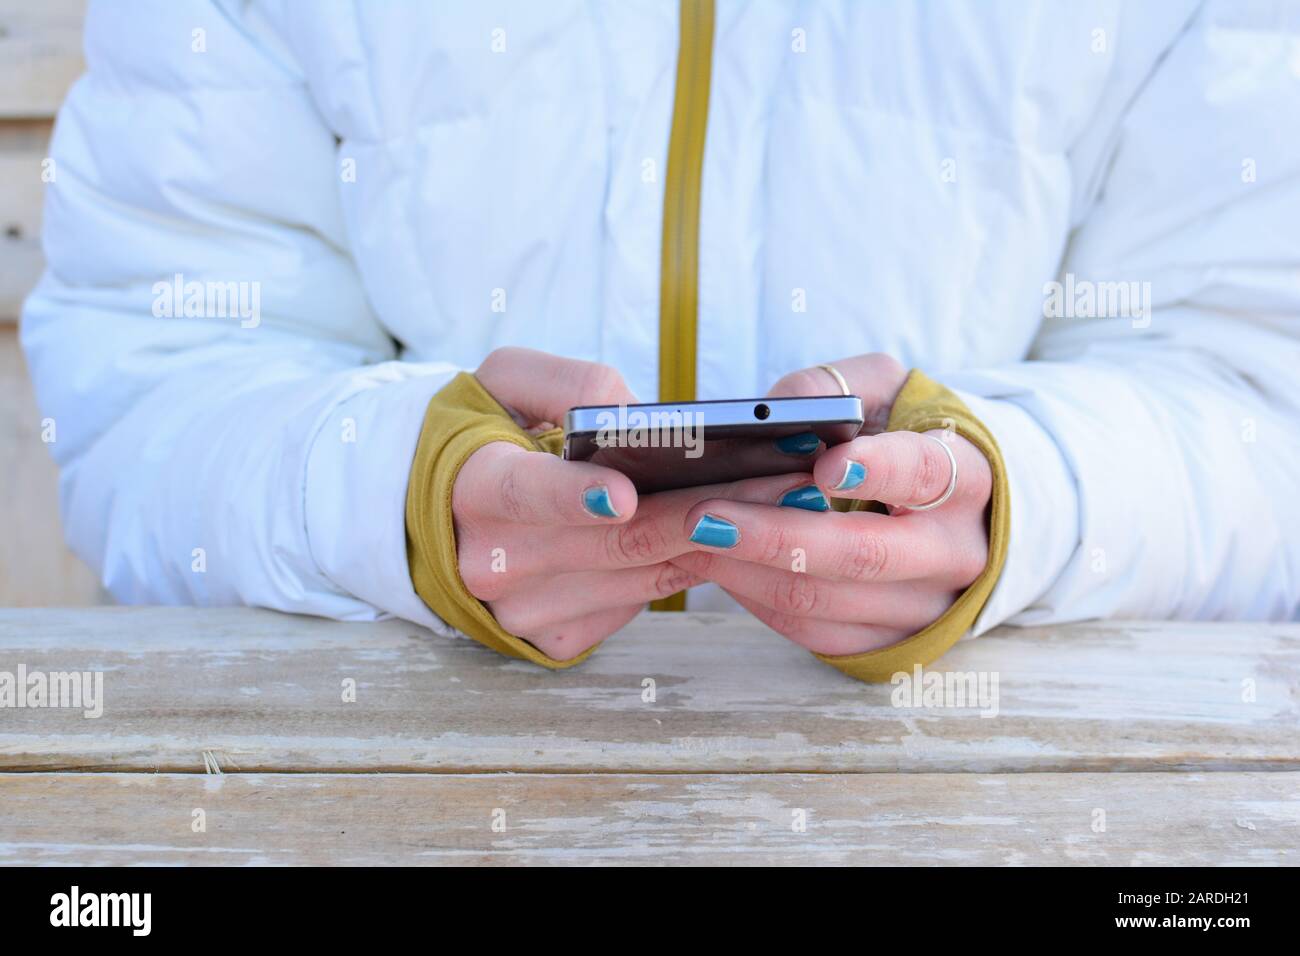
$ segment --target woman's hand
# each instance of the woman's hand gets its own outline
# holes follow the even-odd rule
[[[957,460],[958,478],[953,496],[933,511],[910,512],[907,507],[928,504],[943,495],[952,476],[946,451],[929,437],[910,432],[881,433],[895,398],[906,380],[906,369],[885,355],[866,355],[833,363],[855,394],[862,397],[867,421],[862,436],[821,453],[812,477],[823,493],[835,497],[878,501],[890,506],[891,514],[822,512],[722,499],[698,502],[688,513],[682,531],[693,538],[693,550],[673,562],[693,575],[715,581],[767,625],[807,649],[829,655],[850,654],[891,645],[934,622],[980,574],[989,558],[986,513],[992,488],[992,471],[982,453],[960,435],[938,431],[927,433],[946,443]],[[839,386],[826,370],[814,367],[784,377],[771,391],[774,396],[838,394]]]
[[[452,502],[460,576],[470,593],[486,605],[503,629],[526,640],[557,661],[573,658],[622,627],[650,601],[700,583],[696,574],[669,561],[692,547],[680,531],[687,512],[700,500],[731,496],[756,501],[778,500],[780,489],[807,480],[807,476],[784,476],[655,494],[639,499],[630,480],[617,471],[584,462],[570,462],[500,441],[486,444],[467,459],[453,486]],[[635,403],[635,399],[615,369],[520,348],[506,348],[490,354],[475,375],[524,428],[545,429],[576,405]]]
[[[571,659],[625,625],[649,600],[671,594],[695,582],[692,573],[665,562],[669,554],[648,530],[628,531],[640,504],[632,483],[619,472],[584,462],[568,462],[504,442],[492,442],[469,456],[456,479],[452,499],[460,575],[468,590],[488,607],[502,627],[558,660]],[[525,349],[507,348],[492,352],[474,374],[522,427],[538,432],[561,420],[568,408],[579,405],[632,403],[636,401],[616,369]],[[644,528],[644,518],[632,527]]]

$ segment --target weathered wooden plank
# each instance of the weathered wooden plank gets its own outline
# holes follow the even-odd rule
[[[0,670],[104,671],[104,711],[94,720],[73,709],[0,709],[0,770],[115,769],[203,771],[205,752],[222,767],[247,771],[531,770],[536,771],[1003,771],[1199,769],[1300,769],[1300,626],[1096,623],[1056,629],[1004,630],[960,645],[943,661],[947,669],[998,677],[997,713],[893,705],[896,688],[852,682],[743,615],[642,615],[581,667],[556,674],[500,657],[468,641],[439,638],[405,622],[347,624],[246,609],[110,608],[78,611],[0,610]],[[345,681],[356,683],[356,702],[344,701]]]
[[[43,161],[47,158],[50,122],[41,121],[0,121],[0,324],[11,323],[18,317],[22,300],[38,280],[43,266],[39,237],[43,191]]]
[[[1264,865],[1300,862],[1300,773],[1216,774],[513,775],[268,775],[34,774],[0,775],[0,864],[332,864],[375,865],[632,863],[636,864],[1107,865]]]
[[[71,553],[64,543],[58,511],[57,472],[47,446],[41,440],[43,426],[22,360],[14,326],[0,326],[0,606],[79,605],[102,603],[102,593],[94,574]],[[0,730],[6,726],[7,721],[0,711]]]
[[[0,122],[0,230],[7,239],[22,238],[35,238],[39,233],[44,184],[42,176],[45,169],[44,162],[48,157],[48,141],[51,127],[48,121],[23,121],[19,122]]]
[[[40,278],[44,265],[44,261],[39,238],[23,235],[19,237],[0,235],[0,329],[12,329],[16,325],[23,301]]]
[[[0,0],[0,117],[47,117],[54,114],[73,81],[83,72],[82,31],[86,0]]]

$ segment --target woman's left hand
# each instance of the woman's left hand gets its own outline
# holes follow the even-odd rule
[[[700,502],[688,512],[684,528],[694,550],[672,561],[696,576],[714,581],[771,628],[805,648],[828,655],[846,655],[887,646],[921,630],[941,616],[982,571],[988,560],[987,512],[993,483],[991,468],[982,453],[961,435],[942,430],[926,433],[947,444],[957,461],[957,483],[951,498],[932,511],[908,511],[943,496],[953,474],[948,456],[935,440],[910,431],[881,433],[908,372],[891,357],[874,353],[832,363],[863,402],[866,424],[857,439],[822,451],[812,474],[816,485],[825,496],[877,501],[890,506],[890,514],[804,510],[821,504],[814,490],[793,497],[805,503],[800,508],[718,499]],[[787,375],[772,389],[771,396],[837,395],[841,390],[829,371],[816,367]]]

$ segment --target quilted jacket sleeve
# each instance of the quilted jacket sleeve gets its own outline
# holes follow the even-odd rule
[[[43,230],[48,269],[24,307],[22,337],[43,414],[53,420],[64,520],[70,542],[118,599],[129,602],[249,604],[349,619],[395,614],[439,627],[412,589],[406,568],[404,506],[408,468],[428,400],[456,371],[449,366],[398,362],[395,344],[372,313],[346,248],[338,191],[344,188],[333,134],[324,125],[300,76],[225,5],[157,1],[124,17],[111,3],[92,4],[86,26],[88,73],[76,85],[56,120]]]
[[[1133,98],[1114,129],[1093,126],[1085,136],[1108,137],[1112,147],[1070,244],[1057,285],[1044,288],[1046,321],[1031,361],[944,376],[996,435],[1008,462],[1011,506],[1011,546],[1001,579],[976,628],[979,632],[1005,620],[1033,625],[1094,617],[1284,619],[1300,613],[1300,440],[1300,226],[1300,155],[1294,143],[1300,124],[1300,18],[1277,5],[1216,3],[1204,6]]]

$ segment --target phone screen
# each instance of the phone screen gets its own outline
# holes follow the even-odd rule
[[[639,493],[650,493],[677,488],[722,483],[746,478],[811,471],[816,454],[799,455],[781,451],[776,444],[777,436],[766,435],[761,437],[712,439],[699,441],[698,456],[690,457],[690,449],[678,447],[609,447],[596,449],[588,461],[619,471],[631,478]],[[826,447],[819,442],[817,448]]]

